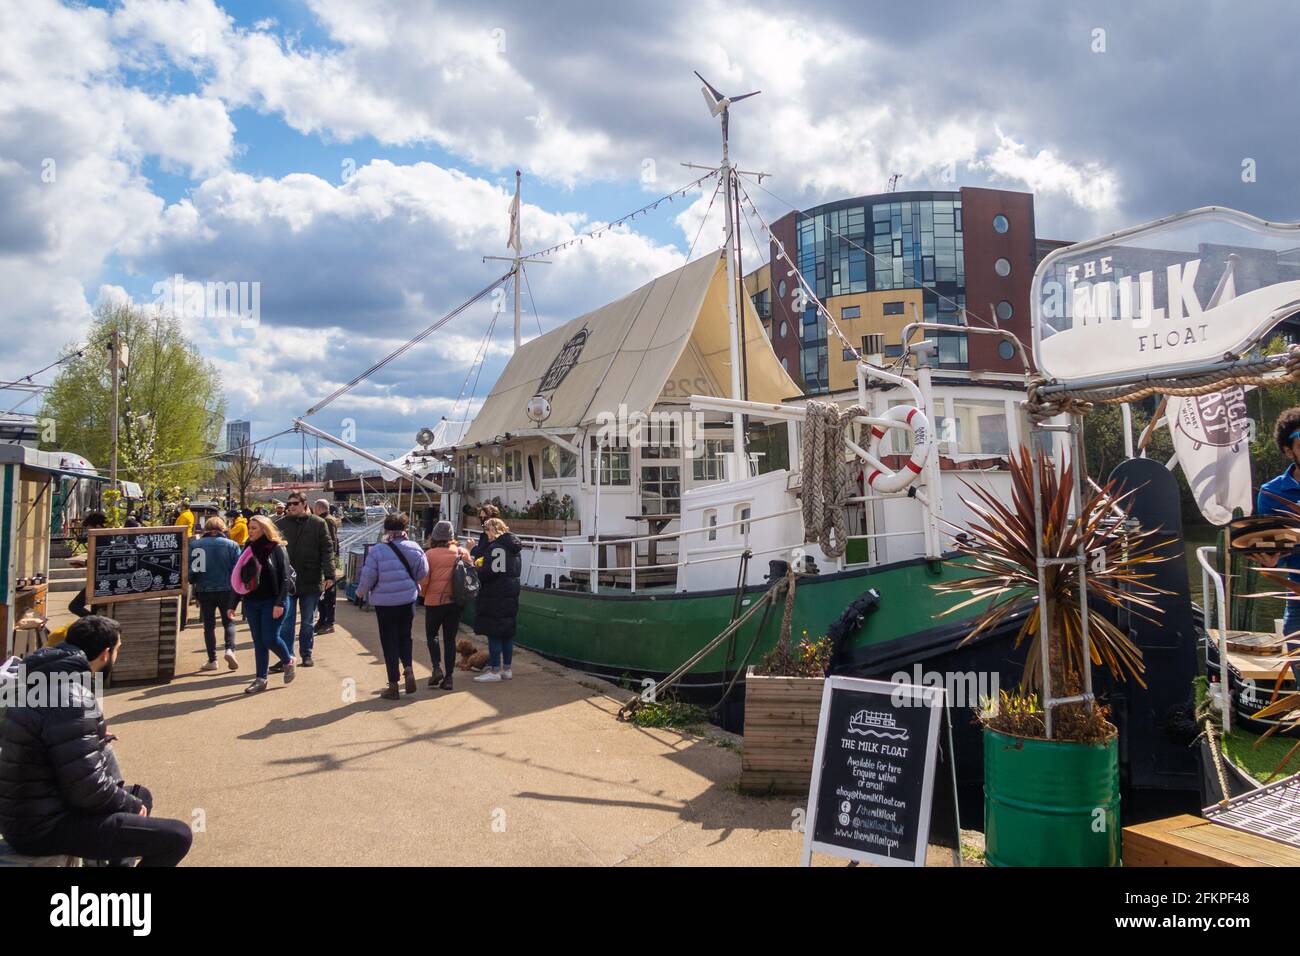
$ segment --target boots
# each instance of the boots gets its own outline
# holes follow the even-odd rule
[[[413,669],[407,667],[404,671],[405,687],[406,694],[415,694],[417,691],[417,683]]]
[[[397,683],[390,683],[385,690],[381,693],[380,698],[388,700],[400,700],[400,695]]]

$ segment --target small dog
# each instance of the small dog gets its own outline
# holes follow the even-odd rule
[[[487,664],[489,660],[488,652],[477,648],[474,643],[466,639],[460,639],[455,646],[460,656],[456,664],[457,669],[466,670],[481,671]]]

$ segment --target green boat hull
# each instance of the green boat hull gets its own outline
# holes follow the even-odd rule
[[[732,618],[736,597],[734,589],[697,593],[602,593],[526,588],[521,591],[516,644],[576,668],[604,676],[623,677],[661,676],[672,672],[724,630]],[[932,585],[964,575],[960,562],[923,560],[800,578],[792,618],[792,637],[822,637],[852,602],[874,588],[881,600],[865,626],[840,650],[847,657],[868,644],[880,644],[955,623],[949,618],[937,622],[936,616],[957,599],[935,594]],[[784,602],[780,602],[768,613],[760,612],[731,639],[712,651],[694,667],[684,684],[712,684],[729,674],[747,662],[753,664],[777,645]],[[749,587],[743,595],[741,613],[763,594],[764,587]]]

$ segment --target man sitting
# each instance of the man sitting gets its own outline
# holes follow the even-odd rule
[[[189,851],[193,835],[185,822],[149,817],[153,803],[151,793],[140,784],[127,787],[112,774],[106,753],[110,738],[89,675],[108,674],[119,653],[120,635],[116,621],[91,614],[72,624],[65,643],[40,649],[21,661],[27,686],[25,697],[6,710],[0,725],[0,833],[17,853],[34,856],[68,854],[101,861],[140,857],[142,866],[175,866]]]

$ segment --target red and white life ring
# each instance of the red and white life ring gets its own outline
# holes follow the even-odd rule
[[[874,468],[867,476],[865,482],[867,487],[881,493],[891,493],[900,491],[907,487],[921,474],[930,453],[929,428],[928,418],[918,408],[910,406],[893,406],[885,412],[882,418],[892,421],[900,421],[907,425],[912,433],[913,447],[910,458],[898,472]],[[877,449],[887,429],[874,424],[871,429],[871,439],[868,450],[873,456],[877,456]]]

